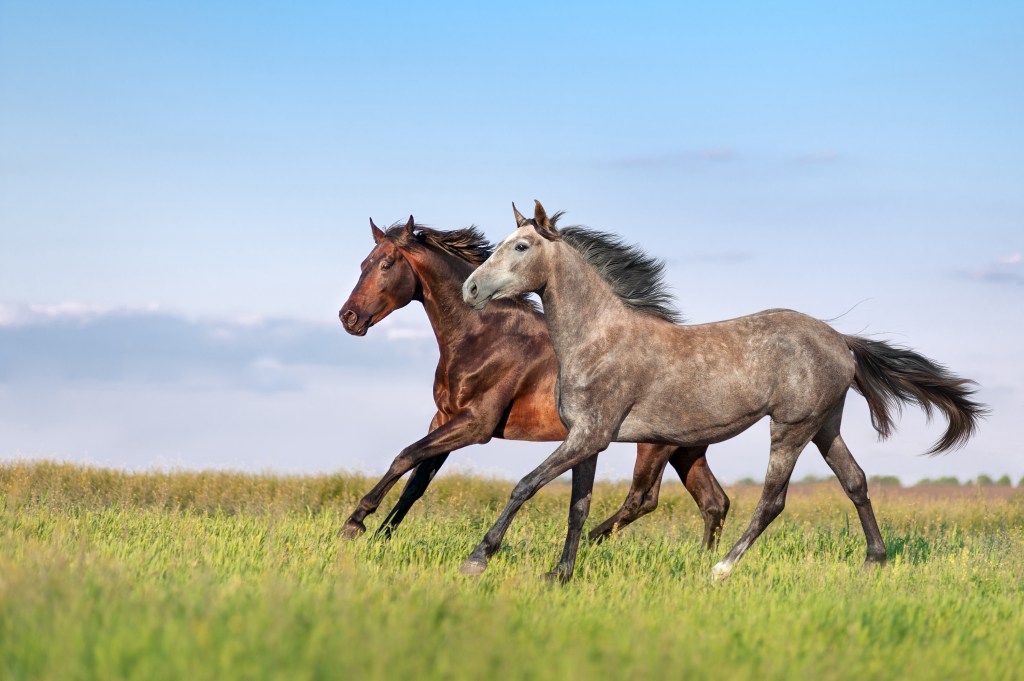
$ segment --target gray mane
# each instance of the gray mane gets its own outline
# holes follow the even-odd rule
[[[616,236],[592,230],[579,226],[570,226],[557,231],[562,239],[581,255],[586,262],[597,271],[624,303],[635,310],[656,316],[676,324],[682,323],[684,319],[680,312],[674,307],[673,298],[664,279],[664,262],[644,252],[639,246],[626,243]],[[558,213],[552,220],[553,224],[562,214]]]

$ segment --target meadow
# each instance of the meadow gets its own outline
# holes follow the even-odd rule
[[[602,545],[583,545],[573,583],[551,586],[537,577],[555,564],[564,534],[569,486],[555,483],[526,506],[485,576],[462,578],[456,570],[503,505],[512,483],[454,475],[438,479],[390,542],[336,540],[335,533],[370,480],[356,475],[297,477],[210,472],[130,473],[49,463],[0,462],[0,679],[556,679],[877,679],[1019,679],[1024,659],[1024,490],[1007,487],[874,487],[871,494],[890,555],[883,569],[862,566],[865,545],[855,511],[835,482],[793,485],[786,510],[722,585],[708,579],[714,558],[700,551],[701,523],[692,501],[679,484],[665,483],[660,509]],[[718,557],[742,533],[761,489],[755,484],[727,488],[733,503]],[[626,494],[626,483],[599,483],[588,528],[611,513]],[[369,518],[371,531],[383,514]]]

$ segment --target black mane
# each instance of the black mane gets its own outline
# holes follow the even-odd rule
[[[411,239],[405,223],[396,222],[386,230],[385,237],[392,241],[398,247],[412,250],[430,247],[463,260],[475,268],[480,266],[493,252],[493,247],[480,230],[474,225],[462,229],[452,230],[438,230],[418,224],[414,224]],[[539,305],[525,294],[507,300],[523,308],[536,312],[540,311]]]
[[[476,267],[482,264],[493,252],[493,248],[481,231],[474,225],[462,229],[446,231],[433,229],[416,223],[413,229],[413,239],[409,239],[405,223],[397,222],[387,229],[385,236],[399,247],[414,248],[418,245],[428,245],[464,260]]]

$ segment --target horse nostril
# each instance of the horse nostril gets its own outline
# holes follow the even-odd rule
[[[339,316],[343,324],[348,327],[352,327],[358,320],[358,315],[354,311],[350,310],[343,310],[339,312]]]
[[[474,299],[477,295],[478,291],[478,287],[475,283],[471,283],[469,290],[470,294]]]

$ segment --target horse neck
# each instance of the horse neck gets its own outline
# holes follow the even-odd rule
[[[563,242],[556,242],[556,247],[563,251],[554,257],[548,279],[541,296],[545,316],[552,342],[560,362],[571,353],[572,349],[586,347],[591,339],[605,333],[607,323],[623,317],[625,306],[599,274],[573,249]]]
[[[478,321],[462,298],[462,284],[475,268],[471,264],[455,256],[427,249],[406,254],[418,278],[422,295],[422,302],[443,357],[448,345],[452,340],[463,336],[465,331]]]

